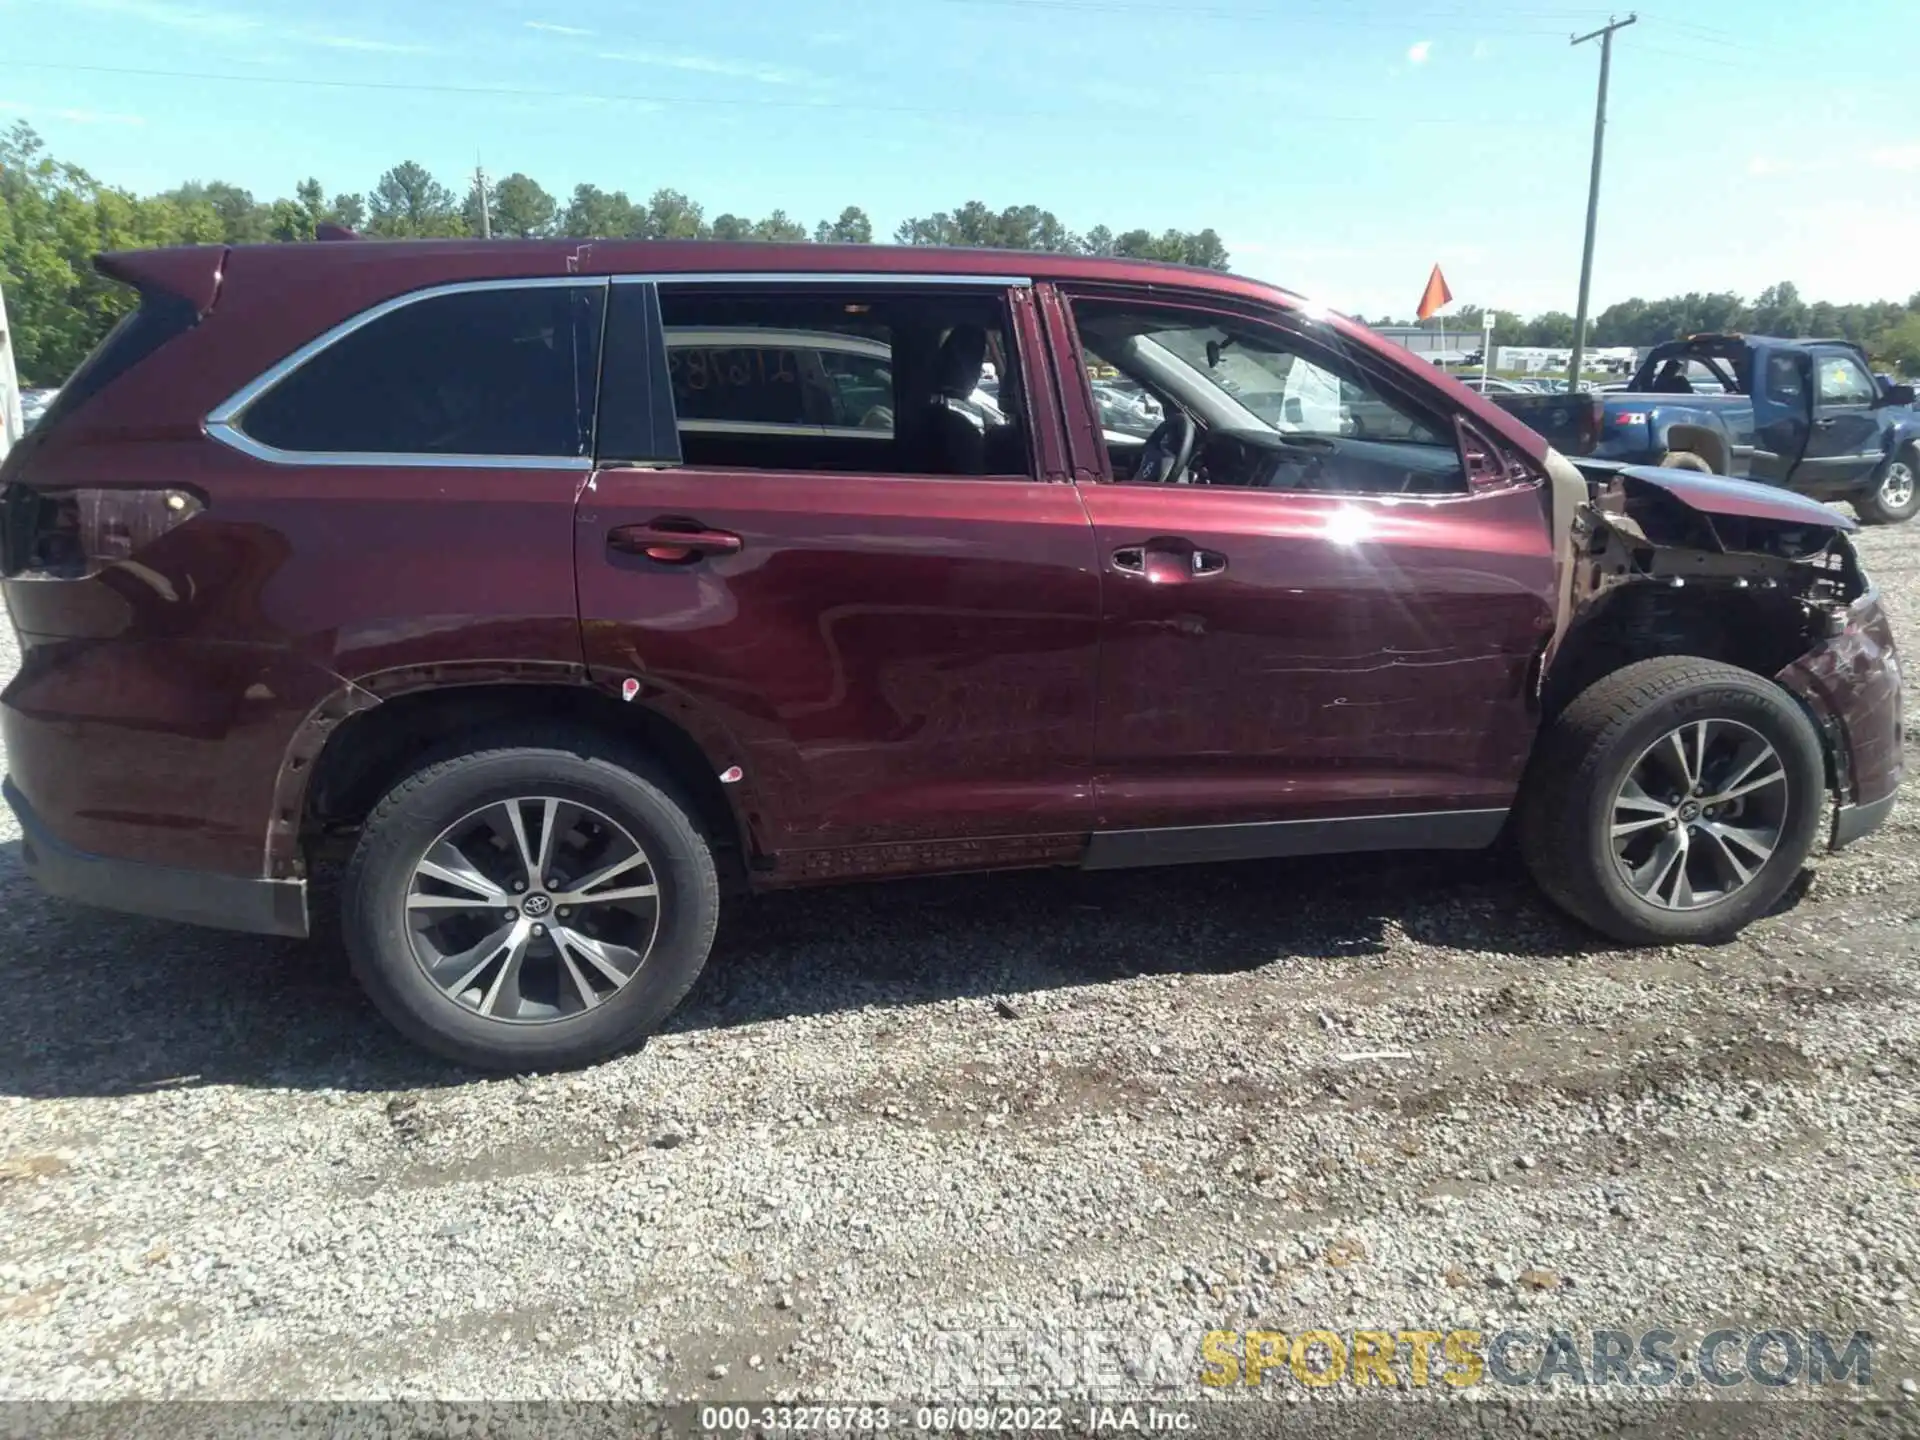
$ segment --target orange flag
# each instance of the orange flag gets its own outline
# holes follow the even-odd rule
[[[1417,311],[1418,320],[1424,321],[1451,302],[1453,298],[1437,263],[1432,270]]]

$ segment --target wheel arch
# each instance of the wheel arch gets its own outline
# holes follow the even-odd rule
[[[1666,432],[1664,448],[1666,452],[1684,451],[1698,454],[1712,469],[1714,474],[1727,475],[1730,471],[1730,450],[1725,435],[1713,427],[1695,422],[1679,421],[1670,425]]]
[[[1808,714],[1826,752],[1831,779],[1840,763],[1831,719],[1783,676],[1819,641],[1804,610],[1789,596],[1774,590],[1695,585],[1679,589],[1651,584],[1618,587],[1580,615],[1555,653],[1541,689],[1542,722],[1549,725],[1576,696],[1607,675],[1643,660],[1685,653],[1730,664],[1774,683]]]
[[[734,751],[730,738],[706,725],[693,705],[669,693],[654,693],[625,704],[581,680],[537,672],[512,679],[487,672],[373,689],[364,684],[343,686],[313,710],[283,760],[267,848],[268,874],[296,874],[305,856],[337,834],[357,828],[384,794],[424,756],[459,737],[526,720],[573,724],[649,754],[664,763],[681,787],[717,854],[743,863],[751,849],[755,808],[748,784],[722,785],[718,774]]]

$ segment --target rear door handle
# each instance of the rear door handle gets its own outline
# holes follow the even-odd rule
[[[608,531],[607,544],[610,549],[647,558],[661,563],[678,564],[709,556],[738,554],[744,546],[739,534],[673,521],[656,521],[648,523],[618,526]]]
[[[1814,428],[1824,430],[1831,429],[1836,425],[1838,417],[1824,417],[1817,419],[1813,422]]]

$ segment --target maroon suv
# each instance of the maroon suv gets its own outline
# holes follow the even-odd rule
[[[1788,493],[1680,471],[1572,465],[1514,419],[1347,321],[1251,280],[1147,264],[978,251],[595,242],[341,242],[148,251],[98,261],[140,299],[5,465],[0,570],[24,658],[0,709],[25,866],[55,895],[174,919],[284,935],[306,934],[311,867],[340,853],[346,942],[365,987],[401,1030],[446,1055],[482,1066],[547,1070],[611,1053],[657,1028],[699,975],[724,889],[1021,866],[1110,867],[1493,842],[1511,818],[1543,889],[1578,918],[1629,943],[1706,939],[1730,934],[1777,901],[1818,839],[1840,846],[1882,822],[1901,776],[1899,673],[1889,628],[1837,513]]]

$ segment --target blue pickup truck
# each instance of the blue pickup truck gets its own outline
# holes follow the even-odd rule
[[[1849,500],[1864,523],[1904,522],[1920,511],[1920,422],[1912,388],[1876,379],[1861,348],[1848,342],[1735,335],[1697,335],[1655,347],[1625,390],[1571,394],[1493,394],[1487,398],[1515,415],[1566,454],[1729,475],[1789,488],[1824,500]]]

